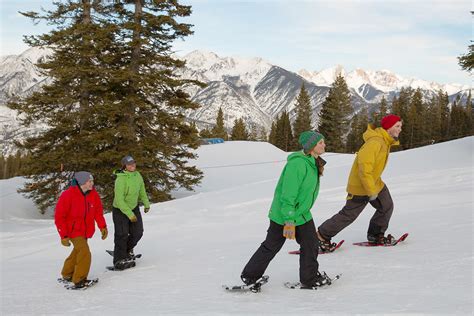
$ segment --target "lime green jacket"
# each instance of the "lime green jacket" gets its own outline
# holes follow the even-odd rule
[[[114,195],[113,206],[121,210],[129,219],[133,214],[132,210],[137,206],[139,201],[143,203],[145,208],[149,208],[150,204],[147,196],[143,179],[141,175],[138,171],[131,172],[124,170],[118,170],[114,172],[116,176],[114,191]]]
[[[273,201],[269,213],[269,219],[283,226],[288,221],[294,222],[298,226],[304,224],[312,219],[311,209],[319,193],[319,177],[317,168],[315,158],[310,155],[305,155],[302,151],[290,154],[287,159],[287,163],[282,172],[275,190]]]

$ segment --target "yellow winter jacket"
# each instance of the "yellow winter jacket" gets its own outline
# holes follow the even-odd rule
[[[369,124],[367,129],[363,135],[364,143],[356,155],[349,177],[347,188],[347,193],[354,195],[362,195],[369,196],[378,194],[382,190],[385,185],[381,178],[382,173],[386,165],[391,146],[399,145],[399,142],[395,140],[388,134],[386,130],[380,127],[374,129],[373,125]]]

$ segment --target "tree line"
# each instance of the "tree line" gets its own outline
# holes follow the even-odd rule
[[[467,136],[474,135],[473,106],[470,92],[464,103],[459,96],[450,104],[447,93],[440,90],[424,101],[422,90],[409,87],[402,88],[399,93],[390,103],[383,97],[371,113],[367,106],[362,107],[355,115],[351,103],[350,92],[344,78],[339,75],[330,88],[328,95],[322,105],[317,126],[312,126],[312,108],[309,94],[303,84],[295,101],[295,120],[291,123],[289,113],[285,110],[273,121],[269,135],[265,136],[265,131],[261,134],[249,133],[243,119],[235,119],[230,136],[224,127],[223,112],[220,107],[214,128],[202,130],[200,134],[203,138],[218,137],[228,140],[254,140],[267,141],[286,152],[299,150],[298,138],[302,131],[315,129],[321,132],[326,138],[327,151],[342,153],[355,153],[363,143],[362,135],[366,130],[369,123],[379,128],[381,118],[390,113],[399,115],[403,121],[399,150],[408,149]]]

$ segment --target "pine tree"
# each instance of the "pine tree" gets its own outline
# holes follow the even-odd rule
[[[250,131],[248,136],[248,140],[253,141],[257,141],[258,135],[258,125],[254,123],[250,123]]]
[[[459,64],[462,68],[462,69],[466,70],[470,72],[474,69],[474,45],[470,44],[468,48],[468,53],[459,57],[458,56]]]
[[[345,152],[345,138],[350,129],[350,117],[352,110],[350,95],[350,92],[344,79],[340,74],[330,88],[329,93],[321,108],[319,126],[318,130],[325,136],[326,148],[327,151],[336,152]]]
[[[402,131],[399,136],[400,143],[400,147],[404,149],[409,148],[410,133],[411,129],[412,121],[409,120],[409,110],[411,102],[412,97],[415,91],[410,87],[403,87],[400,91],[398,97],[394,98],[392,102],[392,110],[393,114],[400,116],[403,122]]]
[[[351,130],[347,138],[346,151],[352,153],[353,153],[359,150],[363,143],[363,134],[367,129],[369,122],[368,118],[369,116],[367,107],[364,107],[361,111],[354,116],[351,125]]]
[[[219,107],[218,116],[217,114],[216,121],[216,125],[213,127],[212,132],[213,137],[221,138],[225,140],[228,140],[228,135],[224,125],[224,116],[223,111],[221,107]]]
[[[437,95],[439,111],[441,116],[440,118],[441,122],[441,139],[446,140],[447,140],[450,134],[450,118],[449,99],[447,93],[442,91],[443,90],[439,90]]]
[[[276,128],[277,122],[273,120],[270,132],[268,138],[268,142],[276,146]]]
[[[380,122],[383,117],[387,115],[388,111],[388,105],[386,100],[384,96],[382,96],[378,111],[374,111],[373,114],[372,120],[372,124],[377,127],[380,127]]]
[[[287,152],[293,150],[293,135],[290,121],[288,111],[287,113],[285,109],[281,114],[276,124],[276,130],[275,128],[276,133],[275,138],[275,146]]]
[[[474,104],[472,101],[471,90],[469,90],[468,96],[467,98],[465,107],[467,112],[467,116],[469,121],[469,127],[470,127],[469,131],[469,135],[474,135]]]
[[[429,129],[429,138],[433,141],[437,141],[441,140],[442,136],[441,131],[441,110],[439,106],[438,105],[438,101],[437,96],[433,96],[430,100],[428,105],[427,118]]]
[[[53,53],[50,59],[38,65],[53,81],[26,99],[11,103],[10,107],[25,115],[24,125],[28,126],[35,121],[45,122],[50,128],[41,135],[30,137],[19,145],[31,155],[26,171],[29,181],[22,191],[35,200],[42,212],[55,204],[57,198],[73,171],[86,170],[92,172],[95,178],[96,188],[104,199],[106,209],[110,207],[113,196],[113,167],[120,167],[120,158],[130,153],[137,161],[152,201],[170,199],[169,191],[178,186],[189,189],[201,179],[201,172],[186,163],[195,156],[189,149],[198,147],[197,131],[184,121],[183,110],[197,107],[183,90],[186,85],[199,84],[198,82],[179,79],[174,73],[176,69],[183,67],[184,63],[171,57],[171,44],[174,40],[191,34],[190,25],[177,22],[178,18],[190,15],[190,7],[180,5],[175,1],[146,2],[141,0],[122,2],[107,2],[83,0],[79,3],[70,0],[55,3],[56,9],[43,14],[28,12],[23,14],[37,21],[43,20],[57,27],[49,33],[27,38],[26,42],[32,46],[53,48]]]
[[[199,133],[199,137],[202,138],[213,138],[213,136],[212,132],[208,129],[202,129]]]
[[[293,143],[293,149],[296,150],[298,149],[298,137],[302,132],[312,130],[311,120],[312,116],[312,112],[311,103],[310,97],[303,83],[301,87],[300,92],[296,100],[295,111],[296,109],[296,118],[293,125],[293,134],[294,138]]]
[[[425,117],[424,105],[422,100],[422,96],[421,89],[419,88],[412,94],[411,101],[409,107],[409,114],[407,120],[409,123],[409,128],[406,128],[405,131],[408,135],[408,148],[418,147],[426,143],[427,137],[427,132],[425,120],[426,116]]]
[[[240,118],[234,120],[234,125],[232,129],[231,135],[231,139],[234,140],[248,140],[249,135],[248,134],[245,124],[242,118]]]

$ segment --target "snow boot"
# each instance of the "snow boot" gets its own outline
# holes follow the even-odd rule
[[[395,243],[396,241],[396,239],[390,234],[389,234],[385,237],[383,233],[382,234],[374,235],[367,235],[367,239],[369,243],[379,245],[391,245]]]
[[[319,232],[319,229],[317,232],[317,237],[319,241],[319,248],[320,248],[322,252],[331,252],[335,249],[336,245],[336,243],[331,243],[331,239],[327,239],[322,236]]]
[[[114,266],[115,270],[123,270],[134,267],[136,265],[134,261],[127,260],[126,258],[115,263]]]
[[[245,285],[248,285],[255,284],[259,278],[251,278],[245,277],[242,273],[241,278],[241,279]]]
[[[324,271],[321,273],[318,271],[315,279],[312,284],[303,284],[302,283],[301,288],[314,288],[332,284],[331,283],[331,280]]]

